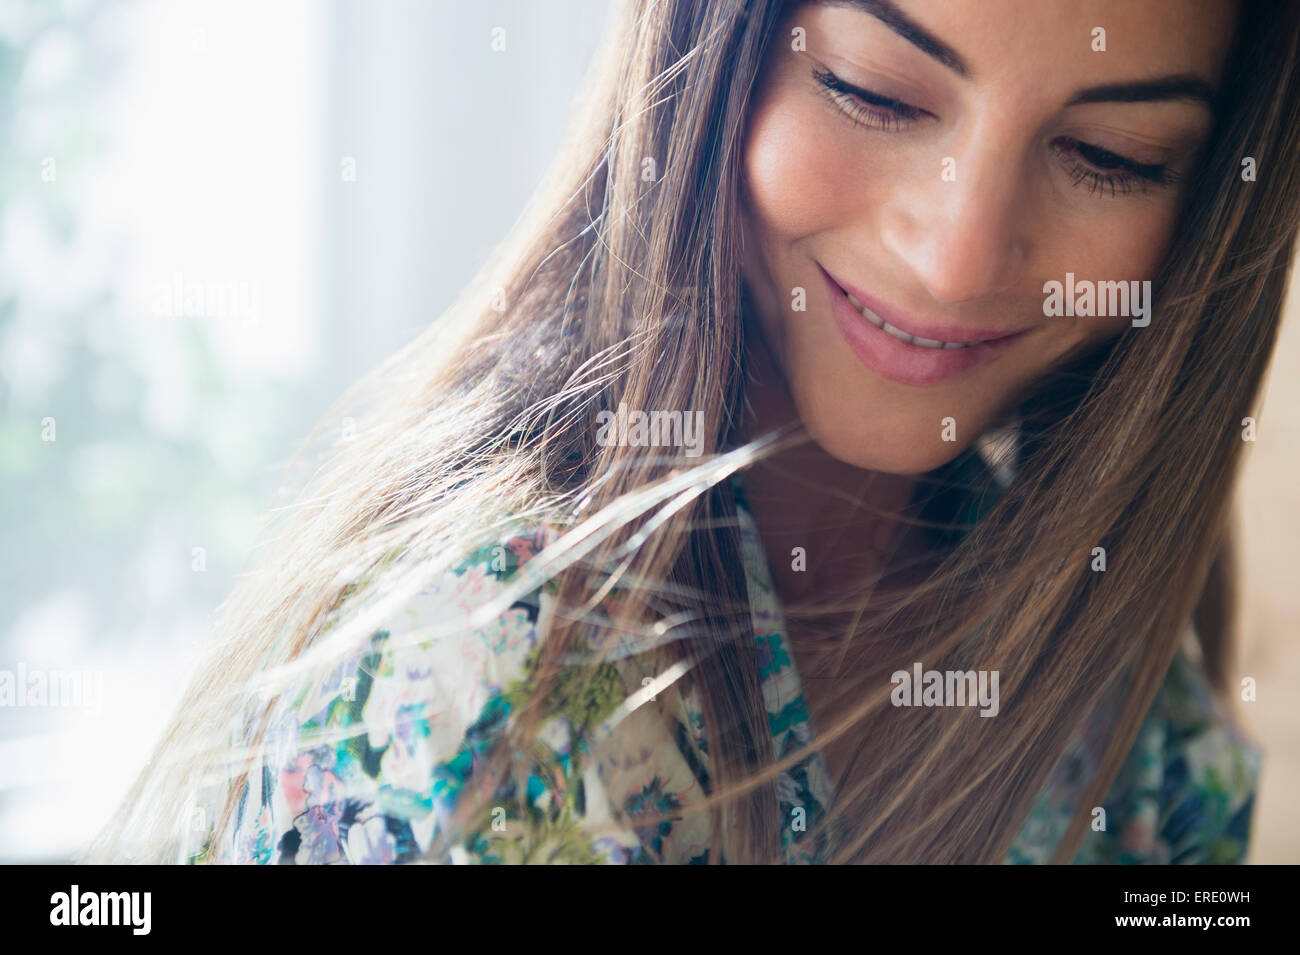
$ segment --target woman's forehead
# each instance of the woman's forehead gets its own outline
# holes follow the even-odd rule
[[[922,54],[929,65],[975,83],[1020,78],[1027,84],[1087,85],[1166,74],[1198,75],[1217,86],[1235,30],[1239,4],[1230,0],[981,0],[972,3],[947,0],[815,0],[793,7],[789,24],[807,29],[809,46],[832,43],[843,49],[861,43],[898,50],[899,55]]]

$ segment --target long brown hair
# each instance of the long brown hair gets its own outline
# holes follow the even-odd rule
[[[689,660],[689,681],[699,689],[710,756],[708,799],[717,862],[770,862],[780,859],[777,775],[807,753],[775,759],[760,691],[730,475],[795,440],[788,435],[739,441],[746,347],[739,233],[741,155],[750,100],[789,3],[784,0],[640,0],[626,4],[562,154],[523,222],[447,316],[348,392],[309,438],[310,449],[328,440],[295,505],[277,510],[262,560],[222,609],[219,648],[196,680],[163,743],[89,858],[184,859],[188,795],[199,782],[230,782],[221,835],[246,772],[256,767],[268,703],[310,668],[353,648],[431,576],[521,521],[546,522],[560,531],[500,600],[551,580],[559,609],[541,646],[534,689],[474,790],[494,797],[565,686],[597,679],[613,634],[645,639],[656,665]],[[856,703],[838,725],[821,727],[818,745],[869,726],[879,746],[872,770],[836,794],[833,861],[1000,862],[1073,733],[1110,688],[1122,702],[1099,769],[1053,859],[1068,862],[1129,749],[1194,612],[1208,668],[1222,690],[1231,661],[1227,518],[1242,447],[1241,418],[1251,415],[1275,341],[1300,209],[1296,7],[1245,3],[1213,131],[1160,276],[1152,326],[1126,331],[1108,347],[1054,372],[1007,410],[1019,433],[1013,482],[989,513],[954,537],[924,582],[885,600],[864,580],[851,627],[824,642],[842,698]],[[999,669],[1002,708],[996,720],[970,720],[951,708],[899,711],[888,707],[889,674],[920,659],[935,667]],[[702,413],[704,457],[598,443],[597,415],[620,405]],[[926,477],[932,504],[956,472],[946,468]],[[1093,547],[1107,548],[1109,572],[1088,571]],[[461,835],[453,825],[429,854],[435,859]],[[1242,181],[1241,160],[1256,159],[1258,181]],[[345,414],[356,422],[343,437],[335,429]]]

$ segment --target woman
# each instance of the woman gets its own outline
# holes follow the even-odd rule
[[[1297,224],[1297,13],[1293,5],[1104,2],[1081,14],[1038,3],[863,0],[812,2],[629,2],[565,152],[524,223],[450,314],[341,400],[350,426],[324,454],[260,567],[224,608],[221,646],[92,858],[278,862],[765,862],[1240,861],[1246,849],[1258,755],[1232,723],[1230,497],[1249,419],[1273,348]]]

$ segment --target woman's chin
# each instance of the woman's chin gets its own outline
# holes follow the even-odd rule
[[[886,428],[844,428],[843,423],[829,424],[805,416],[804,424],[813,440],[824,452],[842,463],[865,470],[894,475],[922,475],[951,461],[971,445],[971,440],[944,440],[939,422],[923,430],[933,432],[933,438],[922,438],[923,429],[913,426],[901,426]]]
[[[895,389],[868,390],[849,396],[847,386],[828,387],[831,376],[795,376],[788,391],[793,410],[814,443],[826,454],[845,465],[869,471],[902,476],[925,474],[947,463],[971,446],[993,417],[977,396],[970,396],[963,410],[954,410],[955,401],[935,401],[927,396],[900,396]]]

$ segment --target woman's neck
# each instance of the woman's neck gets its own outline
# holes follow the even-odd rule
[[[776,588],[783,602],[818,601],[885,575],[895,559],[911,553],[916,543],[914,529],[899,521],[915,490],[916,477],[867,471],[841,462],[810,439],[762,460],[745,472],[744,489],[759,529]],[[758,344],[748,354],[744,409],[743,436],[748,439],[800,420],[787,386],[765,346]]]

